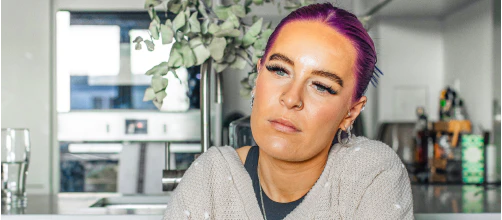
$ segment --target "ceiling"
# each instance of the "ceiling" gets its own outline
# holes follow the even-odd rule
[[[378,16],[393,17],[435,17],[439,18],[458,10],[470,4],[480,0],[394,0],[389,3],[377,13]],[[353,0],[362,8],[361,12],[366,12],[375,5],[385,0]]]

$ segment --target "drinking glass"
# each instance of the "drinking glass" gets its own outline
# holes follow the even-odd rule
[[[25,188],[28,166],[30,158],[30,137],[28,129],[8,128],[2,128],[1,133],[1,177],[2,185],[1,192],[2,206],[22,207],[26,207],[27,201]]]

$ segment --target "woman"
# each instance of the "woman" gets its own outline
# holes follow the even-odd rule
[[[356,17],[350,13],[326,3],[307,6],[296,10],[283,19],[269,39],[264,56],[257,64],[258,74],[253,94],[251,125],[253,136],[258,146],[240,148],[236,151],[230,147],[212,147],[193,163],[174,192],[165,213],[165,219],[375,219],[413,219],[412,195],[407,172],[397,155],[385,144],[362,137],[354,137],[350,135],[353,122],[363,109],[367,99],[363,94],[374,75],[376,57],[373,42]]]

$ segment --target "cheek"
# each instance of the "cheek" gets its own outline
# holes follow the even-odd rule
[[[275,85],[277,84],[273,79],[269,79],[267,75],[263,75],[268,73],[266,73],[260,73],[261,75],[257,78],[255,90],[255,98],[254,103],[260,103],[256,105],[257,108],[265,108],[270,105],[273,104],[273,101],[277,101],[277,97],[281,94],[279,85]],[[255,106],[253,106],[253,110],[254,108]]]
[[[336,130],[338,128],[343,116],[341,113],[342,109],[341,110],[341,105],[325,104],[324,105],[312,106],[305,110],[308,110],[308,112],[306,120],[310,122],[309,125],[311,125],[311,130],[316,133],[322,131],[328,131],[328,132]]]

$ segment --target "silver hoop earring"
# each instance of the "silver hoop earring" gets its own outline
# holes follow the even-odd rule
[[[342,141],[345,139],[342,139],[342,134],[343,130],[341,129],[339,130],[338,135],[338,143],[345,145],[346,145],[350,142],[352,134],[351,133],[352,125],[350,125],[349,128],[346,128],[347,131],[346,131],[348,135],[345,142]]]
[[[254,101],[254,94],[255,93],[251,92],[251,96],[250,107],[252,109]]]

